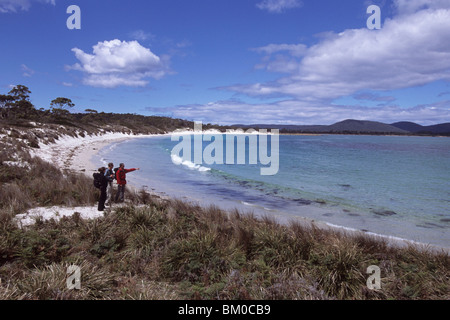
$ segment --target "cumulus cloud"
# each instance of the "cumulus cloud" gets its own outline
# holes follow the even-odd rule
[[[259,9],[266,10],[269,12],[274,13],[281,13],[286,10],[288,9],[297,8],[302,6],[302,1],[298,0],[262,0],[264,1],[260,2],[256,5]]]
[[[93,54],[86,53],[82,50],[77,48],[72,49],[76,57],[80,62],[67,68],[70,70],[77,70],[84,73],[83,83],[91,86],[113,88],[119,86],[144,86],[148,84],[147,78],[159,79],[169,73],[168,62],[168,57],[164,56],[160,57],[156,55],[149,49],[142,46],[136,41],[121,41],[115,38],[115,40],[100,42],[93,46]]]
[[[346,30],[338,34],[329,34],[315,45],[308,47],[302,44],[271,44],[254,50],[266,55],[256,68],[264,68],[268,71],[288,74],[276,81],[268,83],[240,84],[226,87],[226,89],[253,96],[287,96],[306,101],[328,101],[362,91],[378,91],[399,89],[428,84],[438,80],[450,80],[450,17],[449,0],[439,0],[435,2],[416,0],[409,1],[397,0],[396,4],[399,12],[407,13],[386,20],[382,29],[375,31],[366,28]],[[425,10],[421,10],[425,2]]]
[[[33,2],[43,3],[55,5],[55,0],[0,0],[0,13],[15,13],[19,11],[28,11],[31,7]]]
[[[374,31],[366,28],[345,30],[340,33],[328,33],[315,44],[309,47],[303,44],[271,44],[251,50],[264,55],[261,62],[255,68],[285,74],[280,78],[274,81],[264,83],[242,84],[219,88],[256,97],[281,97],[285,100],[279,102],[254,104],[234,101],[224,101],[202,105],[179,106],[172,108],[173,115],[179,117],[188,117],[192,115],[191,119],[228,124],[241,123],[247,124],[262,123],[295,124],[330,124],[350,118],[364,120],[373,120],[389,123],[400,121],[411,121],[425,125],[446,122],[450,122],[450,101],[446,100],[410,108],[404,108],[394,104],[396,98],[383,92],[430,84],[437,81],[450,81],[450,0],[393,0],[397,15],[385,21],[382,29]],[[355,100],[381,102],[377,107],[368,107],[360,105],[338,105],[332,102],[338,98],[352,95]]]

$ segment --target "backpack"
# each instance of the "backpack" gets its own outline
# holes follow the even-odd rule
[[[117,171],[121,168],[119,167],[115,168],[114,169],[114,180],[117,180]]]
[[[93,176],[94,180],[93,181],[94,187],[100,189],[102,185],[102,174],[100,173],[94,173]]]

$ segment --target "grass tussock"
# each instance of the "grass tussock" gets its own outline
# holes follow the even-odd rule
[[[447,254],[428,251],[415,247],[395,248],[377,240],[359,236],[353,236],[294,223],[288,226],[278,224],[270,218],[259,219],[236,212],[224,212],[216,207],[204,208],[176,200],[167,201],[148,196],[146,205],[130,205],[115,209],[111,214],[96,220],[84,220],[76,216],[55,221],[42,222],[25,229],[19,229],[12,223],[4,225],[0,237],[0,298],[5,299],[449,299],[449,258]],[[377,265],[381,268],[382,290],[369,290],[366,285],[367,277],[366,270],[369,265]],[[66,285],[67,269],[72,263],[81,267],[81,290],[69,290]]]
[[[42,160],[37,157],[31,157],[27,151],[19,149],[19,150],[3,151],[0,155],[0,211],[2,215],[15,215],[33,207],[41,206],[60,205],[66,206],[85,205],[93,205],[97,200],[97,195],[90,179],[82,174],[70,172],[62,172],[51,164]]]

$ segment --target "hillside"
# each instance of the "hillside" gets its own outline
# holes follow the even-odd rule
[[[328,130],[333,133],[344,132],[369,133],[390,133],[405,134],[409,132],[384,123],[371,121],[349,120],[344,120],[344,121],[336,123],[330,126],[328,126]]]
[[[445,123],[434,125],[428,126],[424,126],[411,122],[397,122],[390,125],[398,128],[412,133],[423,134],[449,134],[450,132],[450,123]]]
[[[161,134],[171,132],[177,129],[193,128],[195,124],[191,121],[155,116],[146,116],[133,114],[99,113],[94,114],[84,113],[70,113],[63,116],[54,115],[45,111],[35,110],[36,114],[31,117],[16,117],[4,119],[0,119],[0,130],[10,130],[15,128],[20,129],[34,129],[36,122],[40,128],[66,131],[65,133],[70,135],[70,132],[84,132],[89,134],[93,134],[103,132],[118,132],[134,134]],[[220,128],[220,126],[208,125],[203,125],[204,129]]]
[[[423,128],[424,127],[420,125],[413,122],[401,121],[403,122],[397,122],[390,125],[406,131],[415,133],[416,132],[420,132]]]
[[[401,135],[446,135],[450,136],[450,123],[446,123],[429,126],[424,126],[411,122],[399,122],[392,124],[387,124],[380,122],[373,121],[348,119],[331,125],[299,125],[267,124],[239,125],[235,125],[232,127],[268,129],[279,129],[281,133],[310,133],[333,134],[378,134]]]

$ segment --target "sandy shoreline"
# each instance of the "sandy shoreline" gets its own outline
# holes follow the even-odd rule
[[[104,164],[98,163],[93,163],[91,160],[93,156],[97,154],[99,150],[113,143],[119,142],[135,138],[140,138],[153,137],[158,135],[135,135],[120,133],[108,133],[103,135],[97,135],[81,137],[70,137],[64,136],[59,138],[55,143],[46,145],[44,144],[40,144],[40,148],[33,150],[32,155],[40,157],[40,158],[53,164],[62,170],[69,170],[77,172],[83,172],[90,175]]]

